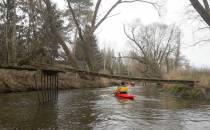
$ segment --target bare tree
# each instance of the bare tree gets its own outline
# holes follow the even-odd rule
[[[124,30],[125,34],[130,41],[130,44],[134,45],[134,49],[131,54],[132,59],[134,59],[138,61],[143,67],[141,67],[141,73],[144,73],[145,78],[146,77],[154,77],[161,78],[162,76],[162,70],[165,65],[166,68],[168,72],[170,68],[170,65],[169,63],[172,58],[174,58],[174,52],[176,52],[176,49],[180,49],[181,48],[177,48],[176,44],[178,36],[180,36],[176,34],[178,33],[175,27],[171,27],[163,24],[153,24],[151,25],[146,26],[140,25],[132,26],[129,31],[127,31],[124,25]],[[178,60],[179,54],[175,54],[177,55],[177,62]]]
[[[72,6],[72,2],[71,0],[67,0],[68,6],[70,11],[73,18],[73,20],[76,26],[77,30],[81,43],[82,48],[84,53],[85,59],[87,63],[90,70],[94,70],[94,66],[93,61],[91,54],[91,50],[92,51],[90,47],[91,43],[88,43],[88,41],[94,41],[89,39],[95,36],[94,35],[95,30],[108,18],[113,10],[119,5],[123,3],[128,3],[141,2],[150,4],[157,9],[158,7],[157,3],[147,0],[117,0],[107,11],[101,18],[98,15],[99,10],[101,5],[102,0],[97,0],[95,7],[92,14],[91,19],[89,23],[87,23],[85,27],[88,27],[88,31],[88,35],[83,33],[83,32],[87,32],[87,29],[87,28],[83,28],[86,29],[86,30],[83,30],[79,21],[80,21],[78,17],[77,18],[74,10]]]

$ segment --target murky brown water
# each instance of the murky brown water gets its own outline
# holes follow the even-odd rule
[[[157,91],[157,89],[151,87],[147,88],[136,86],[129,91],[136,96],[135,101],[125,100],[120,100],[111,95],[113,88],[92,89],[63,91],[59,93],[59,99],[55,104],[37,105],[36,102],[36,95],[34,92],[30,93],[0,94],[0,130],[15,129],[19,130],[42,129],[77,130],[91,130],[89,129],[98,130],[210,130],[210,102],[204,101],[183,100],[177,99]]]

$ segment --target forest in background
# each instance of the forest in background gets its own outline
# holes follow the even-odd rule
[[[128,4],[137,2],[149,4],[154,7],[157,11],[159,13],[160,6],[158,1],[152,0],[143,1],[141,0],[116,0],[110,8],[102,15],[98,13],[102,5],[100,0],[95,1],[89,0],[65,0],[65,5],[69,8],[61,10],[57,8],[55,3],[50,0],[0,0],[0,65],[32,65],[37,64],[66,65],[77,69],[121,75],[136,76],[150,78],[166,78],[170,77],[177,78],[186,79],[182,73],[187,73],[187,75],[194,75],[194,72],[205,75],[202,77],[209,77],[209,69],[194,69],[184,57],[181,53],[182,43],[182,31],[177,25],[168,25],[161,23],[155,23],[147,25],[143,25],[138,19],[129,25],[124,25],[124,34],[128,39],[126,44],[131,48],[129,52],[123,53],[116,53],[114,49],[107,48],[99,49],[98,42],[95,32],[104,21],[111,16],[112,11],[121,4]],[[200,19],[209,26],[210,12],[208,2],[207,0],[203,0],[204,4],[197,0],[189,0],[196,11]],[[194,78],[193,76],[189,77],[189,79]]]

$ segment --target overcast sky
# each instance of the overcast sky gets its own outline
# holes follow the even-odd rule
[[[139,3],[122,5],[118,6],[112,13],[117,15],[106,20],[100,27],[96,32],[97,36],[98,36],[99,44],[101,48],[106,47],[110,47],[114,49],[119,52],[125,52],[128,50],[128,46],[126,43],[126,38],[123,32],[123,24],[128,24],[137,19],[140,19],[143,24],[149,24],[155,22],[162,22],[168,24],[175,24],[181,27],[182,31],[183,31],[182,35],[183,39],[182,42],[184,47],[182,50],[182,54],[190,61],[191,65],[199,67],[210,67],[210,44],[206,44],[201,46],[188,47],[198,40],[197,35],[202,35],[204,34],[195,33],[197,26],[193,21],[186,20],[186,16],[185,13],[188,8],[189,4],[189,0],[166,0],[165,7],[162,12],[163,16],[159,17],[156,10],[150,5],[146,4]],[[110,6],[115,0],[102,0],[101,11],[100,9],[100,14],[103,14]],[[58,3],[58,7],[63,8],[64,0],[53,0]]]

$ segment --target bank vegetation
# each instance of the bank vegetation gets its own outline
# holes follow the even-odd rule
[[[200,83],[190,87],[193,94],[195,89],[197,93],[201,93],[208,97],[208,92],[210,87],[209,82],[209,69],[198,69],[191,66],[188,60],[183,55],[181,51],[183,47],[182,36],[182,31],[178,25],[169,25],[162,23],[153,23],[146,25],[142,24],[140,20],[136,20],[123,26],[124,35],[127,39],[126,44],[129,50],[122,53],[117,53],[116,50],[109,48],[100,48],[98,44],[99,40],[97,38],[96,30],[109,18],[113,16],[113,10],[122,4],[148,4],[156,9],[158,14],[160,14],[160,6],[158,2],[154,0],[115,0],[106,11],[100,12],[103,5],[102,0],[93,1],[91,0],[65,0],[65,8],[59,9],[56,4],[51,0],[0,0],[0,65],[10,65],[17,66],[42,64],[51,65],[63,65],[82,70],[118,75],[135,77],[169,79],[179,79],[198,80]],[[23,71],[0,70],[0,86],[2,92],[34,90],[33,83],[33,72]],[[69,88],[103,87],[119,81],[108,80],[101,78],[87,76],[79,74],[79,75],[70,73],[66,74],[60,74],[60,89]],[[197,0],[189,0],[205,24],[209,25],[209,12],[208,1],[204,1],[203,5]],[[183,90],[188,87],[174,85],[174,93]],[[162,85],[167,87],[170,85]]]

